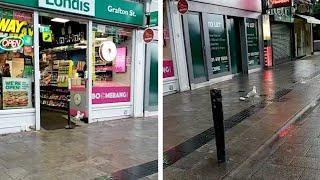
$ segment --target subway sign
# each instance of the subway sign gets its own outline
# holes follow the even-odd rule
[[[70,13],[81,14],[91,16],[95,16],[95,1],[89,0],[39,0],[39,7],[55,10],[59,11],[72,12]]]

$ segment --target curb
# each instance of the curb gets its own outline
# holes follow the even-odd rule
[[[304,116],[310,113],[320,102],[320,94],[318,94],[318,96],[307,105],[299,111],[294,114],[293,117],[288,120],[284,126],[283,126],[273,135],[264,143],[249,157],[239,166],[235,169],[225,175],[222,179],[229,177],[233,178],[233,177],[241,171],[244,167],[248,166],[250,162],[254,161],[254,158],[264,151],[264,149],[275,141],[278,137],[280,133],[299,120],[303,118],[304,118]]]

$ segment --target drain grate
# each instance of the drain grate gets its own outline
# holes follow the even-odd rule
[[[276,92],[273,99],[267,101],[274,102],[283,102],[288,101],[286,100],[288,99],[283,97],[292,91],[292,89],[283,89],[281,90]]]
[[[281,98],[292,91],[292,89],[283,89],[281,90],[276,92],[273,100],[277,100]]]

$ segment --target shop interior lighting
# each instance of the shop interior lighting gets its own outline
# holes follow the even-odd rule
[[[55,18],[50,20],[53,22],[64,23],[70,22],[69,21],[71,20],[60,18]]]

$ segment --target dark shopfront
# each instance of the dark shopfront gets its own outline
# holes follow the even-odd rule
[[[293,14],[294,10],[291,6],[283,7],[275,7],[269,6],[272,7],[265,12],[270,15],[270,19],[271,41],[272,45],[273,59],[273,65],[276,65],[287,62],[292,60],[294,56],[294,52],[293,50],[295,49],[293,40],[295,39],[294,34],[294,21]]]
[[[234,1],[226,3],[229,7],[223,6],[222,1],[218,2],[219,5],[213,4],[206,4],[199,2],[189,1],[189,12],[183,15],[183,26],[187,60],[189,77],[191,88],[195,88],[199,87],[204,83],[213,83],[231,78],[237,74],[246,74],[261,69],[261,62],[263,54],[261,45],[263,45],[261,27],[261,7],[259,2],[253,3],[252,7],[243,7],[239,6],[235,9],[237,4],[245,3],[241,1]],[[235,7],[231,7],[233,4]],[[244,9],[239,9],[239,7]]]

